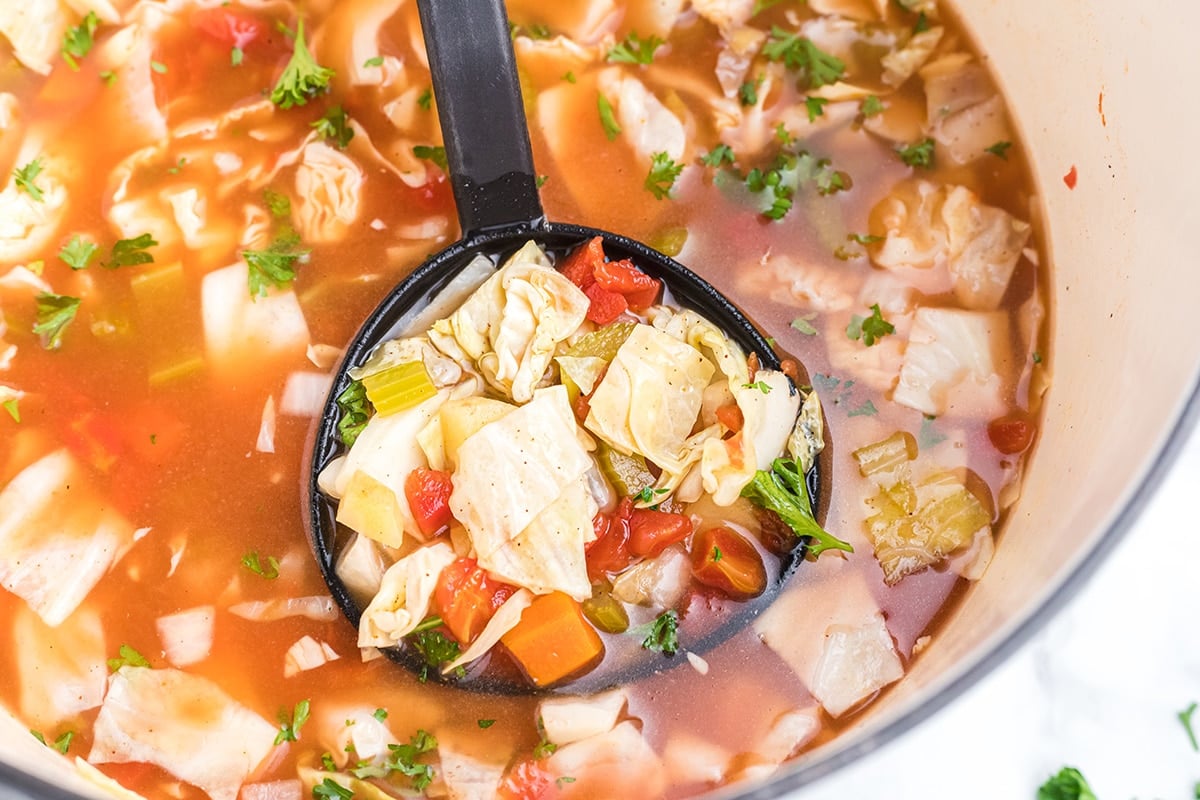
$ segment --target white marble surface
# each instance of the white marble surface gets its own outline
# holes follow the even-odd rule
[[[1200,775],[1200,753],[1193,751],[1176,713],[1200,698],[1200,429],[1193,434],[1144,513],[1079,594],[1009,661],[902,739],[793,796],[798,800],[853,800],[871,798],[890,800],[1036,800],[1038,785],[1064,765],[1079,767],[1101,800],[1194,800]],[[1200,710],[1194,719],[1200,735]]]

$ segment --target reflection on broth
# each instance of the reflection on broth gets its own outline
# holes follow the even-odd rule
[[[48,745],[149,798],[452,797],[682,797],[770,772],[832,737],[938,639],[938,622],[986,567],[1036,429],[1043,368],[1044,278],[1025,154],[980,57],[935,0],[725,3],[511,2],[509,8],[543,200],[550,217],[613,230],[664,249],[724,291],[805,369],[831,443],[822,455],[825,529],[854,547],[800,563],[784,592],[748,627],[703,656],[685,651],[689,631],[703,630],[743,598],[692,550],[741,547],[711,532],[724,525],[754,551],[795,534],[735,492],[673,511],[697,526],[673,551],[691,583],[669,603],[654,592],[613,596],[601,566],[570,585],[573,603],[602,597],[608,614],[628,616],[633,630],[674,611],[683,646],[649,679],[582,697],[566,689],[528,697],[479,695],[407,673],[366,647],[334,607],[304,538],[300,496],[307,440],[341,351],[372,307],[408,272],[458,235],[414,2],[148,2],[62,5],[43,18],[0,13],[6,60],[0,87],[0,289],[0,621],[13,637],[0,673],[0,703]],[[450,562],[475,557],[473,539],[441,534]],[[441,630],[469,645],[480,625]],[[664,554],[648,549],[633,559],[653,567]],[[419,532],[389,528],[401,547]],[[489,657],[510,660],[502,639]],[[647,476],[668,475],[650,458]]]

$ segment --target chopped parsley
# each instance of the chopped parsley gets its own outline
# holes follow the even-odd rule
[[[722,552],[718,546],[714,546],[712,552],[712,560],[714,563],[722,561],[723,556]]]
[[[813,122],[818,118],[824,115],[824,108],[830,102],[827,99],[808,95],[805,99],[806,110],[809,122]]]
[[[83,59],[90,51],[94,44],[94,33],[99,26],[100,20],[94,11],[89,11],[79,24],[66,30],[63,35],[60,51],[65,62],[74,70],[79,70],[78,59]]]
[[[752,17],[781,3],[784,0],[756,0],[751,15]]]
[[[373,717],[378,721],[382,722],[388,718],[388,713],[386,709],[382,708],[377,708],[373,713]]]
[[[535,182],[538,189],[542,188],[549,179],[549,175],[538,175]]]
[[[670,192],[684,165],[674,162],[666,152],[655,152],[652,157],[651,167],[644,181],[644,188],[651,192],[658,201],[670,197]]]
[[[915,35],[930,30],[930,25],[928,17],[925,11],[920,11],[912,30]]]
[[[67,326],[74,320],[81,302],[80,298],[43,292],[36,295],[36,319],[32,331],[41,337],[42,346],[49,350],[56,350],[61,347],[63,335]]]
[[[568,70],[563,77],[567,82],[574,85],[577,81],[576,74],[572,71]]]
[[[815,312],[793,319],[790,324],[790,327],[804,335],[809,336],[813,336],[818,334],[817,329],[811,324],[811,320],[815,319],[816,314]]]
[[[651,624],[649,632],[642,642],[643,648],[670,656],[674,655],[678,650],[678,613],[672,609],[661,613]]]
[[[496,720],[494,719],[478,719],[477,722],[478,727],[482,729],[487,729],[491,727],[495,724]]]
[[[785,147],[789,147],[795,144],[795,138],[787,129],[785,123],[779,122],[775,129],[775,139],[781,143]]]
[[[167,172],[173,175],[178,174],[187,163],[188,161],[186,157],[180,157],[174,166],[168,168]]]
[[[439,669],[442,665],[453,661],[461,655],[460,644],[436,630],[422,630],[414,632],[408,636],[414,647],[421,655],[425,662],[420,671],[418,678],[422,682],[427,681],[430,668]],[[464,669],[461,665],[454,672],[456,677],[462,677],[466,674]]]
[[[150,247],[158,246],[158,242],[154,239],[150,233],[144,233],[134,238],[128,239],[121,239],[114,243],[108,261],[101,263],[105,268],[114,269],[126,266],[136,266],[155,262],[153,256],[149,251]]]
[[[384,57],[380,54],[364,60],[363,68],[382,67],[384,63]]]
[[[248,285],[252,297],[261,297],[266,295],[270,286],[285,287],[296,277],[295,263],[312,251],[299,248],[299,238],[293,233],[285,233],[277,238],[267,249],[258,251],[248,250],[241,253],[248,267]]]
[[[748,383],[744,384],[743,388],[752,389],[757,389],[764,394],[769,394],[772,388],[766,381],[760,381],[753,383]]]
[[[555,779],[556,788],[561,790],[564,785],[570,784],[576,782],[576,778],[569,776],[560,776]]]
[[[869,118],[877,115],[883,112],[885,108],[881,99],[875,95],[869,95],[861,101],[860,108],[861,115],[865,118]]]
[[[597,99],[598,109],[600,120],[606,136],[609,141],[613,141],[621,132],[622,128],[616,120],[613,107],[606,96],[602,93],[597,93]]]
[[[418,106],[423,110],[429,111],[432,107],[433,95],[431,87],[428,87],[418,96],[417,100]]]
[[[297,29],[293,37],[293,54],[270,94],[271,101],[283,109],[305,104],[316,95],[328,91],[330,81],[334,74],[333,70],[319,65],[313,57],[305,42],[304,31],[304,21],[302,17],[297,24]]]
[[[362,381],[354,380],[338,395],[336,402],[341,412],[341,417],[338,423],[339,436],[347,447],[351,447],[370,419],[371,408]]]
[[[75,735],[75,731],[66,731],[55,739],[53,743],[48,742],[40,731],[30,730],[30,733],[42,744],[52,748],[60,753],[65,755],[69,748],[71,742]]]
[[[934,426],[935,418],[930,416],[923,415],[922,423],[917,436],[917,442],[919,450],[925,450],[943,442],[948,438],[945,434],[938,431]]]
[[[286,195],[268,188],[264,190],[263,197],[268,210],[272,216],[278,219],[285,219],[291,216],[291,206],[289,197]]]
[[[623,63],[647,65],[652,63],[656,50],[667,42],[654,34],[647,39],[641,39],[636,32],[631,32],[624,41],[617,44],[608,51],[606,60],[611,63]]]
[[[1078,769],[1071,767],[1063,767],[1058,773],[1050,777],[1038,790],[1037,800],[1097,800],[1096,796],[1087,781]]]
[[[852,409],[847,412],[847,417],[870,416],[877,416],[878,410],[869,398],[856,408]]]
[[[337,765],[332,756],[332,754],[326,751],[321,756],[322,769],[326,771],[337,771]]]
[[[116,82],[117,78],[117,74],[113,71],[109,70],[105,70],[100,72],[98,76],[105,84],[110,86]]]
[[[723,144],[719,144],[701,158],[702,163],[710,167],[719,167],[723,163],[735,164],[735,156],[731,148],[727,145]]]
[[[158,74],[166,74],[168,70],[167,66],[161,62],[153,60],[150,63],[150,67],[152,71]]]
[[[539,742],[534,748],[532,754],[534,758],[539,760],[547,757],[553,754],[558,749],[558,745],[549,741],[546,734],[543,719],[539,714],[536,726],[539,737]]]
[[[310,702],[307,698],[296,703],[290,719],[286,710],[280,711],[277,717],[280,723],[280,728],[273,743],[277,745],[290,741],[298,741],[300,737],[300,728],[309,720],[310,708]]]
[[[235,45],[231,48],[230,55],[230,62],[231,66],[236,67],[241,66],[244,60],[244,52],[242,48]]]
[[[44,202],[44,193],[35,183],[36,179],[43,170],[42,158],[38,157],[21,167],[13,170],[14,181],[18,189],[24,192],[37,202]]]
[[[630,499],[635,501],[645,503],[653,503],[657,496],[669,492],[664,488],[656,489],[650,486],[646,486],[639,492]]]
[[[13,397],[0,404],[7,412],[16,423],[20,423],[21,420],[19,408],[19,397]]]
[[[738,92],[739,102],[744,106],[755,106],[758,102],[758,89],[764,79],[760,76],[756,78],[745,82],[739,87]]]
[[[115,672],[125,666],[138,667],[149,667],[150,665],[147,659],[131,646],[127,644],[123,644],[119,647],[118,656],[107,660],[107,665],[110,671]]]
[[[860,340],[868,347],[873,346],[880,339],[895,332],[894,326],[883,318],[880,307],[877,302],[871,306],[872,314],[866,318],[856,315],[852,316],[851,320],[846,329],[847,337],[853,340]]]
[[[326,776],[321,783],[313,786],[312,791],[313,797],[319,800],[351,800],[354,795],[353,791],[342,785],[332,778]]]
[[[1033,351],[1031,358],[1034,364],[1041,364],[1043,360],[1042,355],[1037,351]]]
[[[273,580],[279,577],[279,570],[280,562],[275,556],[267,556],[265,565],[257,551],[250,551],[243,556],[241,560],[241,564],[253,573],[268,580]]]
[[[769,470],[757,470],[752,480],[742,489],[741,495],[756,505],[774,513],[799,537],[807,539],[808,554],[815,558],[828,549],[835,549],[853,553],[852,545],[835,537],[820,526],[814,517],[805,480],[797,461],[787,458],[775,458]]]
[[[906,165],[913,167],[932,168],[934,160],[934,147],[935,143],[932,138],[927,137],[921,141],[910,145],[897,147],[896,151],[900,158]]]
[[[1177,713],[1177,716],[1183,726],[1192,747],[1194,751],[1200,752],[1200,742],[1198,742],[1196,732],[1193,727],[1192,719],[1198,707],[1197,703],[1193,702],[1188,707]]]
[[[835,83],[842,78],[845,72],[845,65],[842,60],[819,49],[810,39],[803,37],[798,33],[793,34],[777,26],[772,26],[769,39],[762,49],[763,54],[771,61],[782,61],[787,68],[800,72],[808,87],[815,88]]]
[[[1003,160],[1007,160],[1007,153],[1013,144],[1011,141],[999,141],[994,144],[986,148],[985,147],[985,152],[989,153]]]
[[[339,149],[345,149],[356,133],[349,125],[349,118],[341,105],[330,107],[321,118],[310,125],[323,137],[334,142]]]
[[[510,36],[514,39],[519,35],[524,35],[529,38],[537,40],[543,40],[551,38],[552,32],[548,26],[544,24],[537,23],[530,25],[519,25],[511,22],[509,23],[510,31]]]
[[[97,245],[84,239],[78,235],[74,235],[58,253],[58,257],[73,270],[81,270],[86,268],[99,249]]]
[[[416,761],[420,756],[438,747],[436,738],[423,729],[419,729],[406,744],[389,744],[390,755],[379,767],[369,763],[363,764],[350,771],[359,779],[376,778],[385,778],[395,771],[410,778],[412,787],[418,791],[425,789],[432,781],[434,774],[432,766]]]
[[[431,146],[419,145],[412,148],[413,154],[418,158],[430,161],[436,165],[444,171],[448,171],[448,163],[444,146]]]

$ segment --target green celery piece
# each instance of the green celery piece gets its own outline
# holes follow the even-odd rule
[[[579,338],[566,352],[567,357],[594,357],[612,361],[620,347],[633,331],[637,323],[629,322],[613,322]]]
[[[363,377],[362,382],[366,390],[367,396],[379,415],[386,416],[410,409],[435,395],[437,391],[425,368],[424,364],[418,361],[402,363]]]

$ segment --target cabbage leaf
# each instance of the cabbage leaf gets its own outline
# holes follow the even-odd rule
[[[396,646],[427,616],[437,580],[442,570],[457,558],[453,548],[444,541],[417,549],[395,563],[385,572],[378,592],[364,611],[360,620],[358,643],[359,647],[383,647]]]

